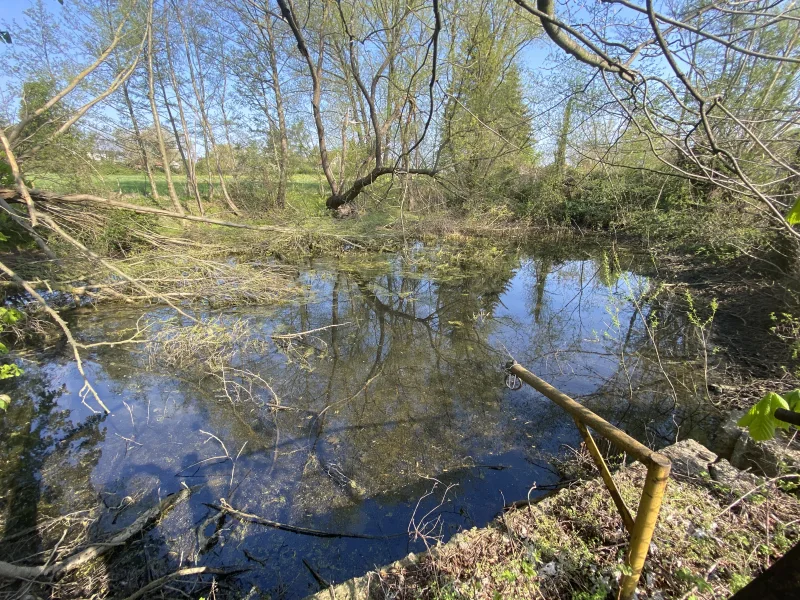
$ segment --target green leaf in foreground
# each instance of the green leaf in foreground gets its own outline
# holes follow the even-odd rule
[[[795,389],[784,396],[784,398],[789,405],[789,409],[795,412],[800,412],[800,389]]]
[[[7,325],[13,325],[24,318],[24,313],[14,308],[8,308],[0,307],[0,323]]]
[[[6,411],[11,402],[11,399],[9,395],[5,394],[0,394],[0,410]]]
[[[747,427],[752,438],[757,441],[764,441],[774,438],[776,428],[788,428],[788,424],[775,419],[774,414],[775,410],[779,408],[789,409],[789,404],[779,395],[771,391],[755,405],[739,420],[737,424],[742,427]]]
[[[20,376],[25,372],[15,364],[11,363],[7,364],[0,365],[0,380],[7,379]]]
[[[794,225],[800,223],[800,199],[795,202],[788,214],[787,213],[786,219],[789,224]]]

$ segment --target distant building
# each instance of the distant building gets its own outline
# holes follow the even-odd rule
[[[122,152],[115,150],[101,150],[87,153],[89,159],[96,162],[105,161],[111,161],[117,163],[121,163],[125,161],[125,158]]]

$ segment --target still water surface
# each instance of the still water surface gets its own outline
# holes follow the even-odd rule
[[[653,284],[637,273],[637,257],[627,254],[614,269],[610,248],[506,251],[478,267],[441,259],[444,250],[417,248],[411,254],[377,258],[368,262],[316,262],[299,270],[298,278],[309,290],[304,301],[279,307],[247,307],[207,313],[233,338],[226,348],[230,359],[223,372],[201,339],[190,343],[178,362],[136,343],[93,349],[87,364],[88,374],[113,414],[100,418],[80,402],[81,378],[65,354],[49,355],[30,365],[14,394],[14,405],[0,422],[6,462],[0,475],[9,535],[41,518],[83,509],[102,501],[109,509],[106,525],[116,528],[133,520],[137,509],[124,510],[125,496],[147,505],[185,485],[200,487],[190,500],[148,535],[148,560],[177,565],[246,566],[251,570],[238,578],[243,593],[255,588],[274,597],[300,598],[319,589],[306,563],[327,581],[340,581],[425,547],[406,535],[411,523],[445,539],[462,528],[485,525],[508,502],[539,494],[562,479],[552,461],[580,443],[573,423],[565,413],[529,388],[513,391],[504,386],[501,366],[510,356],[650,446],[660,447],[689,435],[702,439],[714,422],[695,399],[698,368],[686,362],[698,349],[684,318],[663,293],[656,305],[642,296]],[[74,316],[73,329],[84,343],[124,337],[138,323],[151,323],[150,336],[187,324],[164,308],[105,308]],[[319,538],[228,520],[208,520],[218,514],[207,506],[224,498],[239,509],[283,523],[329,532],[391,536],[387,539]],[[271,337],[333,326],[302,337]],[[111,573],[111,578],[124,587],[125,573]]]

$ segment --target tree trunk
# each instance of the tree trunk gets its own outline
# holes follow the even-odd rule
[[[331,194],[326,201],[326,207],[330,209],[337,209],[346,204],[353,201],[365,188],[373,184],[381,176],[399,171],[392,166],[375,167],[370,173],[354,181],[348,189],[338,194]],[[436,171],[432,169],[409,169],[407,175],[425,175],[431,177],[436,177]]]
[[[280,142],[279,163],[279,178],[276,202],[277,207],[283,208],[285,204],[289,170],[288,159],[289,154],[288,137],[284,105],[277,63],[277,54],[275,48],[272,19],[268,17],[266,25],[269,58],[272,74],[272,85],[274,93],[278,118]]]
[[[557,150],[554,162],[558,179],[562,182],[566,167],[566,153],[569,133],[571,126],[571,117],[574,100],[572,96],[567,102],[564,111],[558,141]]]
[[[188,175],[189,171],[189,167],[186,155],[184,151],[180,135],[173,115],[160,71],[156,64],[157,77],[173,134],[187,178],[187,193],[192,192],[195,196],[196,201],[202,213],[202,208],[199,196],[191,185],[190,179]]]
[[[134,132],[134,136],[142,158],[148,180],[151,190],[151,195],[154,200],[159,200],[159,195],[157,189],[148,155],[143,141],[128,90],[127,81],[122,85],[123,95],[129,114]]]
[[[208,201],[212,203],[214,196],[214,190],[213,177],[209,155],[209,146],[207,133],[205,127],[201,127],[203,134],[203,144],[205,160],[208,191]]]
[[[197,81],[199,84],[199,92],[196,86],[195,90],[198,100],[198,107],[200,111],[201,124],[207,134],[211,149],[215,159],[215,165],[221,190],[226,204],[235,215],[240,215],[241,212],[232,199],[227,188],[225,177],[221,164],[216,142],[210,122],[208,118],[205,103],[205,85],[202,75],[199,71]],[[190,76],[195,87],[195,77],[193,68],[190,66]],[[199,64],[199,50],[195,44],[195,53]]]
[[[165,52],[169,68],[170,79],[175,95],[176,103],[178,110],[187,154],[186,161],[186,170],[187,182],[196,201],[200,215],[204,215],[205,211],[201,199],[195,166],[196,158],[196,153],[192,151],[192,141],[190,137],[182,101],[180,87],[177,81],[168,38],[165,42]]]
[[[156,136],[161,156],[170,199],[176,213],[183,215],[184,210],[179,200],[174,187],[171,174],[171,170],[161,129],[160,120],[155,99],[152,51],[153,53],[153,33],[152,14],[148,14],[148,42],[147,49],[148,93],[153,119],[153,124],[156,132]]]
[[[324,58],[325,35],[320,35],[318,54],[316,65],[311,57],[303,35],[295,18],[293,8],[288,0],[276,0],[283,18],[289,25],[295,38],[298,50],[305,60],[312,80],[312,108],[318,139],[321,165],[333,197],[338,195],[339,189],[331,167],[327,149],[326,136],[321,111],[321,76]],[[323,22],[327,19],[327,1],[324,5]]]
[[[350,30],[341,4],[337,5],[343,29],[348,38],[348,46],[350,73],[369,111],[369,118],[372,128],[372,158],[375,166],[369,173],[356,179],[345,192],[335,179],[327,153],[325,132],[321,114],[321,78],[325,47],[325,37],[321,32],[316,65],[310,54],[303,34],[298,23],[290,0],[276,0],[280,8],[282,16],[289,26],[294,36],[298,50],[306,62],[312,81],[312,106],[319,142],[320,156],[323,170],[331,191],[325,205],[331,209],[336,209],[352,201],[367,187],[375,182],[380,176],[401,171],[394,166],[384,166],[383,140],[388,134],[389,125],[401,113],[402,105],[396,110],[388,109],[390,115],[382,125],[376,100],[377,88],[385,70],[394,57],[387,57],[378,68],[371,79],[369,90],[361,77],[356,48],[357,40]],[[434,61],[436,60],[435,51],[441,24],[438,14],[438,4],[435,0],[434,7],[436,23],[431,43],[434,49]],[[408,169],[407,174],[422,174],[434,176],[436,172],[431,169]],[[434,62],[431,80],[431,90],[436,76]],[[322,17],[323,24],[327,19],[327,1]],[[409,101],[406,95],[402,102]],[[397,50],[392,47],[392,54]]]
[[[205,105],[204,82],[201,73],[196,77],[191,56],[189,40],[182,19],[176,10],[176,14],[183,38],[187,61],[188,68],[193,90],[197,99],[200,119],[204,133],[204,137],[210,144],[212,152],[215,156],[216,167],[219,178],[220,186],[223,192],[223,196],[228,207],[236,215],[240,215],[240,211],[229,195],[219,160],[219,155],[216,149],[216,144],[212,129],[208,120]],[[199,50],[195,44],[195,53],[199,65]],[[208,147],[206,144],[206,161],[209,162]]]
[[[224,47],[222,47],[219,53],[219,61],[221,66],[222,76],[222,87],[220,101],[220,108],[222,116],[223,127],[226,143],[229,150],[232,153],[233,167],[232,166],[234,180],[238,185],[238,177],[237,160],[235,154],[233,154],[234,148],[230,135],[230,131],[228,118],[225,106],[226,105],[227,85],[227,72],[224,51]],[[199,65],[199,56],[198,63]]]

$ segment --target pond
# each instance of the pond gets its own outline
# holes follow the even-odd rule
[[[27,358],[8,413],[0,417],[3,506],[8,537],[46,517],[83,510],[102,502],[107,508],[101,526],[114,530],[131,522],[142,508],[186,485],[197,488],[191,499],[147,535],[142,558],[160,574],[188,564],[249,568],[235,579],[241,592],[297,599],[319,590],[319,578],[336,583],[452,536],[459,529],[485,525],[509,502],[543,494],[563,478],[554,460],[580,445],[573,421],[558,407],[526,386],[515,392],[505,386],[502,365],[511,357],[648,445],[658,448],[690,435],[702,441],[717,419],[704,408],[699,340],[678,303],[639,272],[647,259],[617,248],[551,243],[548,247],[499,250],[489,246],[463,257],[451,248],[415,246],[402,254],[317,261],[297,269],[297,279],[309,290],[302,300],[288,305],[217,309],[200,315],[216,323],[214,335],[174,336],[192,323],[165,308],[100,307],[71,315],[73,331],[83,343],[125,339],[141,325],[153,343],[92,347],[86,372],[113,414],[97,416],[82,401],[83,382],[63,348]],[[319,537],[221,518],[214,507],[224,499],[239,510],[284,524],[353,537]],[[130,584],[128,572],[109,558],[106,567],[111,585],[123,590]]]

